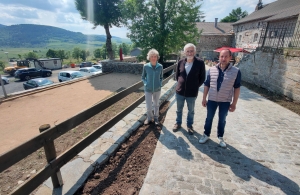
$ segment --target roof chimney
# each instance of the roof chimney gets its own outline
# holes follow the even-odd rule
[[[257,5],[255,9],[255,11],[257,11],[263,8],[263,5],[262,0],[259,0]]]
[[[218,19],[219,18],[215,18],[215,27],[217,27]]]

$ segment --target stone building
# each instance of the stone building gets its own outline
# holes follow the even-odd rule
[[[244,18],[241,19],[234,23],[233,24],[233,28],[235,35],[235,47],[242,48],[250,50],[254,50],[258,47],[264,47],[279,48],[288,47],[292,46],[294,33],[296,29],[297,22],[300,10],[300,0],[278,0],[272,3],[264,5],[263,4],[262,0],[259,0],[254,12]]]
[[[130,51],[130,56],[137,56],[141,55],[142,51],[142,49],[138,47],[136,48],[134,48],[134,49]]]
[[[217,59],[218,57],[218,53],[213,51],[217,48],[225,46],[227,46],[231,47],[233,45],[234,33],[233,35],[232,23],[224,23],[218,22],[218,17],[217,19],[216,17],[215,22],[198,22],[197,24],[197,28],[202,32],[200,37],[197,42],[197,50],[196,55],[204,59],[213,60]]]

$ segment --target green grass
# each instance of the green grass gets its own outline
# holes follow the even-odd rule
[[[65,50],[65,52],[69,51],[72,52],[75,47],[79,47],[81,49],[89,50],[91,55],[91,56],[88,57],[88,60],[91,60],[93,57],[93,51],[96,49],[102,47],[99,45],[105,44],[105,43],[97,41],[92,42],[89,44],[83,44],[63,43],[55,40],[51,40],[51,41],[48,45],[44,47],[24,48],[8,48],[0,47],[0,61],[6,62],[6,66],[8,66],[8,61],[7,57],[10,58],[14,58],[19,59],[18,53],[19,54],[24,58],[24,54],[26,54],[29,52],[35,51],[39,58],[44,58],[46,57],[46,53],[49,49],[60,50]],[[76,59],[66,59],[68,60],[64,60],[64,64],[73,63],[78,63],[82,61],[81,58],[78,62]],[[8,51],[8,56],[4,53]]]

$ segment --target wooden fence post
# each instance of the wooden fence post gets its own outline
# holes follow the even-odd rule
[[[49,163],[56,158],[56,152],[54,144],[54,141],[50,141],[45,143],[44,148],[46,156],[47,162]],[[55,188],[59,187],[63,185],[63,182],[61,174],[60,169],[58,169],[57,172],[52,175],[51,176],[52,181],[53,185],[54,189]],[[50,125],[48,124],[44,124],[39,127],[40,134],[41,133],[46,130],[50,128]]]

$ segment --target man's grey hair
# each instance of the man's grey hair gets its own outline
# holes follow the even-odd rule
[[[196,52],[196,46],[194,44],[190,43],[189,43],[185,45],[184,48],[184,52],[186,52],[186,49],[190,47],[194,47],[194,51]]]
[[[150,60],[150,56],[152,55],[156,55],[158,60],[160,58],[159,53],[156,49],[152,49],[150,50],[149,51],[147,55],[147,60]]]

